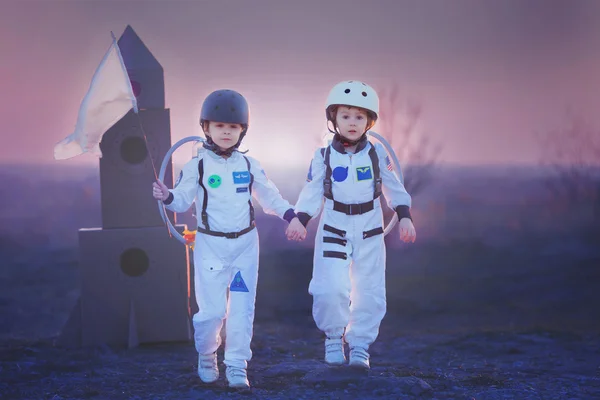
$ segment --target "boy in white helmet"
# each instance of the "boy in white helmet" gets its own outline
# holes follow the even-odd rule
[[[257,199],[267,214],[276,215],[289,222],[297,218],[290,203],[283,199],[274,184],[267,178],[258,161],[241,153],[237,150],[248,128],[249,115],[248,104],[242,95],[232,90],[217,90],[209,95],[202,104],[200,123],[206,136],[206,142],[199,154],[184,166],[174,189],[170,190],[160,181],[153,183],[153,197],[162,200],[168,210],[185,213],[196,199],[196,214],[199,218],[194,250],[195,294],[199,310],[193,317],[195,347],[199,354],[198,375],[204,383],[212,383],[219,378],[216,352],[221,343],[220,333],[224,320],[227,319],[224,361],[229,386],[239,388],[249,388],[246,369],[252,355],[250,344],[252,339],[259,257],[258,236],[255,226],[252,196]]]
[[[313,297],[313,317],[318,328],[325,333],[325,360],[328,364],[340,365],[345,363],[344,341],[350,346],[349,365],[361,368],[370,369],[368,349],[378,335],[380,323],[386,312],[385,281],[386,254],[380,196],[383,192],[389,206],[396,211],[399,221],[400,239],[406,242],[414,242],[416,236],[410,212],[411,198],[394,172],[384,147],[368,141],[366,133],[378,119],[379,103],[377,94],[370,86],[358,81],[344,81],[334,86],[327,99],[326,114],[327,120],[333,127],[334,138],[328,146],[315,152],[309,171],[307,181],[299,197],[295,210],[299,219],[292,221],[286,232],[288,239],[297,240],[305,237],[304,229],[310,219],[318,214],[325,197],[325,202],[316,237],[312,279],[308,291]]]

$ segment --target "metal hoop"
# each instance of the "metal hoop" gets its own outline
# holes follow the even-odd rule
[[[169,149],[164,158],[159,172],[158,177],[161,181],[164,181],[164,177],[168,163],[174,152],[176,150],[182,145],[189,142],[203,142],[206,140],[204,138],[197,136],[185,137],[187,138],[182,139],[176,143]],[[164,207],[161,200],[158,200],[157,202],[159,209],[160,214],[163,220],[168,226],[169,232],[178,240],[183,244],[187,244],[185,239],[183,235],[176,230],[167,216],[165,212]]]
[[[401,170],[400,164],[398,159],[393,149],[386,139],[377,133],[373,131],[368,131],[367,134],[374,137],[383,144],[387,152],[392,158],[392,160],[395,166],[393,173],[397,173],[399,180],[404,184],[404,179]],[[384,230],[384,236],[389,234],[398,221],[398,217],[395,212],[394,215]]]

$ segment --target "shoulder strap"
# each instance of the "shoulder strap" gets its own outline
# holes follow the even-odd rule
[[[248,170],[250,177],[249,191],[250,197],[248,201],[250,213],[250,226],[253,226],[255,222],[254,208],[252,202],[252,188],[254,180],[254,176],[251,171],[251,164],[249,160],[246,156],[243,156],[246,162]]]
[[[333,200],[332,187],[332,179],[331,181],[332,172],[330,164],[330,158],[331,146],[327,146],[327,149],[321,149],[322,155],[324,152],[324,163],[326,167],[326,172],[325,177],[323,181],[324,193],[324,197]]]
[[[249,160],[246,156],[243,156],[244,160],[245,159],[250,177],[249,192],[252,193],[252,187],[254,180],[254,176],[251,171],[251,164]]]
[[[201,215],[201,220],[204,226],[207,230],[211,230],[210,229],[208,221],[208,216],[206,210],[207,210],[208,194],[206,187],[204,185],[203,180],[204,170],[203,159],[200,159],[198,165],[199,181],[199,185],[202,187],[204,195],[203,196],[203,201]]]
[[[379,161],[379,159],[374,146],[371,142],[371,146],[368,153],[371,160],[373,170],[374,180],[374,199],[376,199],[381,195],[382,191],[382,182]]]

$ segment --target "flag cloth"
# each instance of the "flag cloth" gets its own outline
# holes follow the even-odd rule
[[[387,168],[389,171],[393,171],[393,165],[391,161],[389,156],[386,156],[386,157],[385,161],[386,159]]]
[[[80,106],[75,129],[73,133],[55,145],[54,156],[56,160],[72,158],[85,152],[91,152],[99,157],[103,157],[99,147],[103,134],[133,108],[136,113],[138,112],[137,103],[116,39],[113,34],[113,42],[94,73],[90,86]]]

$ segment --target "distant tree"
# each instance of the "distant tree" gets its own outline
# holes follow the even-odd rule
[[[430,137],[419,130],[419,124],[423,116],[423,107],[421,103],[411,99],[403,99],[398,83],[378,91],[380,100],[380,113],[379,120],[374,130],[386,138],[394,150],[402,166],[405,187],[410,194],[414,196],[421,192],[432,182],[434,169],[438,161],[442,149],[440,145],[432,142]]]
[[[541,152],[540,164],[550,170],[545,182],[551,194],[556,198],[566,199],[569,203],[592,200],[596,202],[600,201],[600,129],[593,127],[585,118],[568,108],[565,118],[565,124],[557,129],[537,133],[536,136],[540,144]]]

